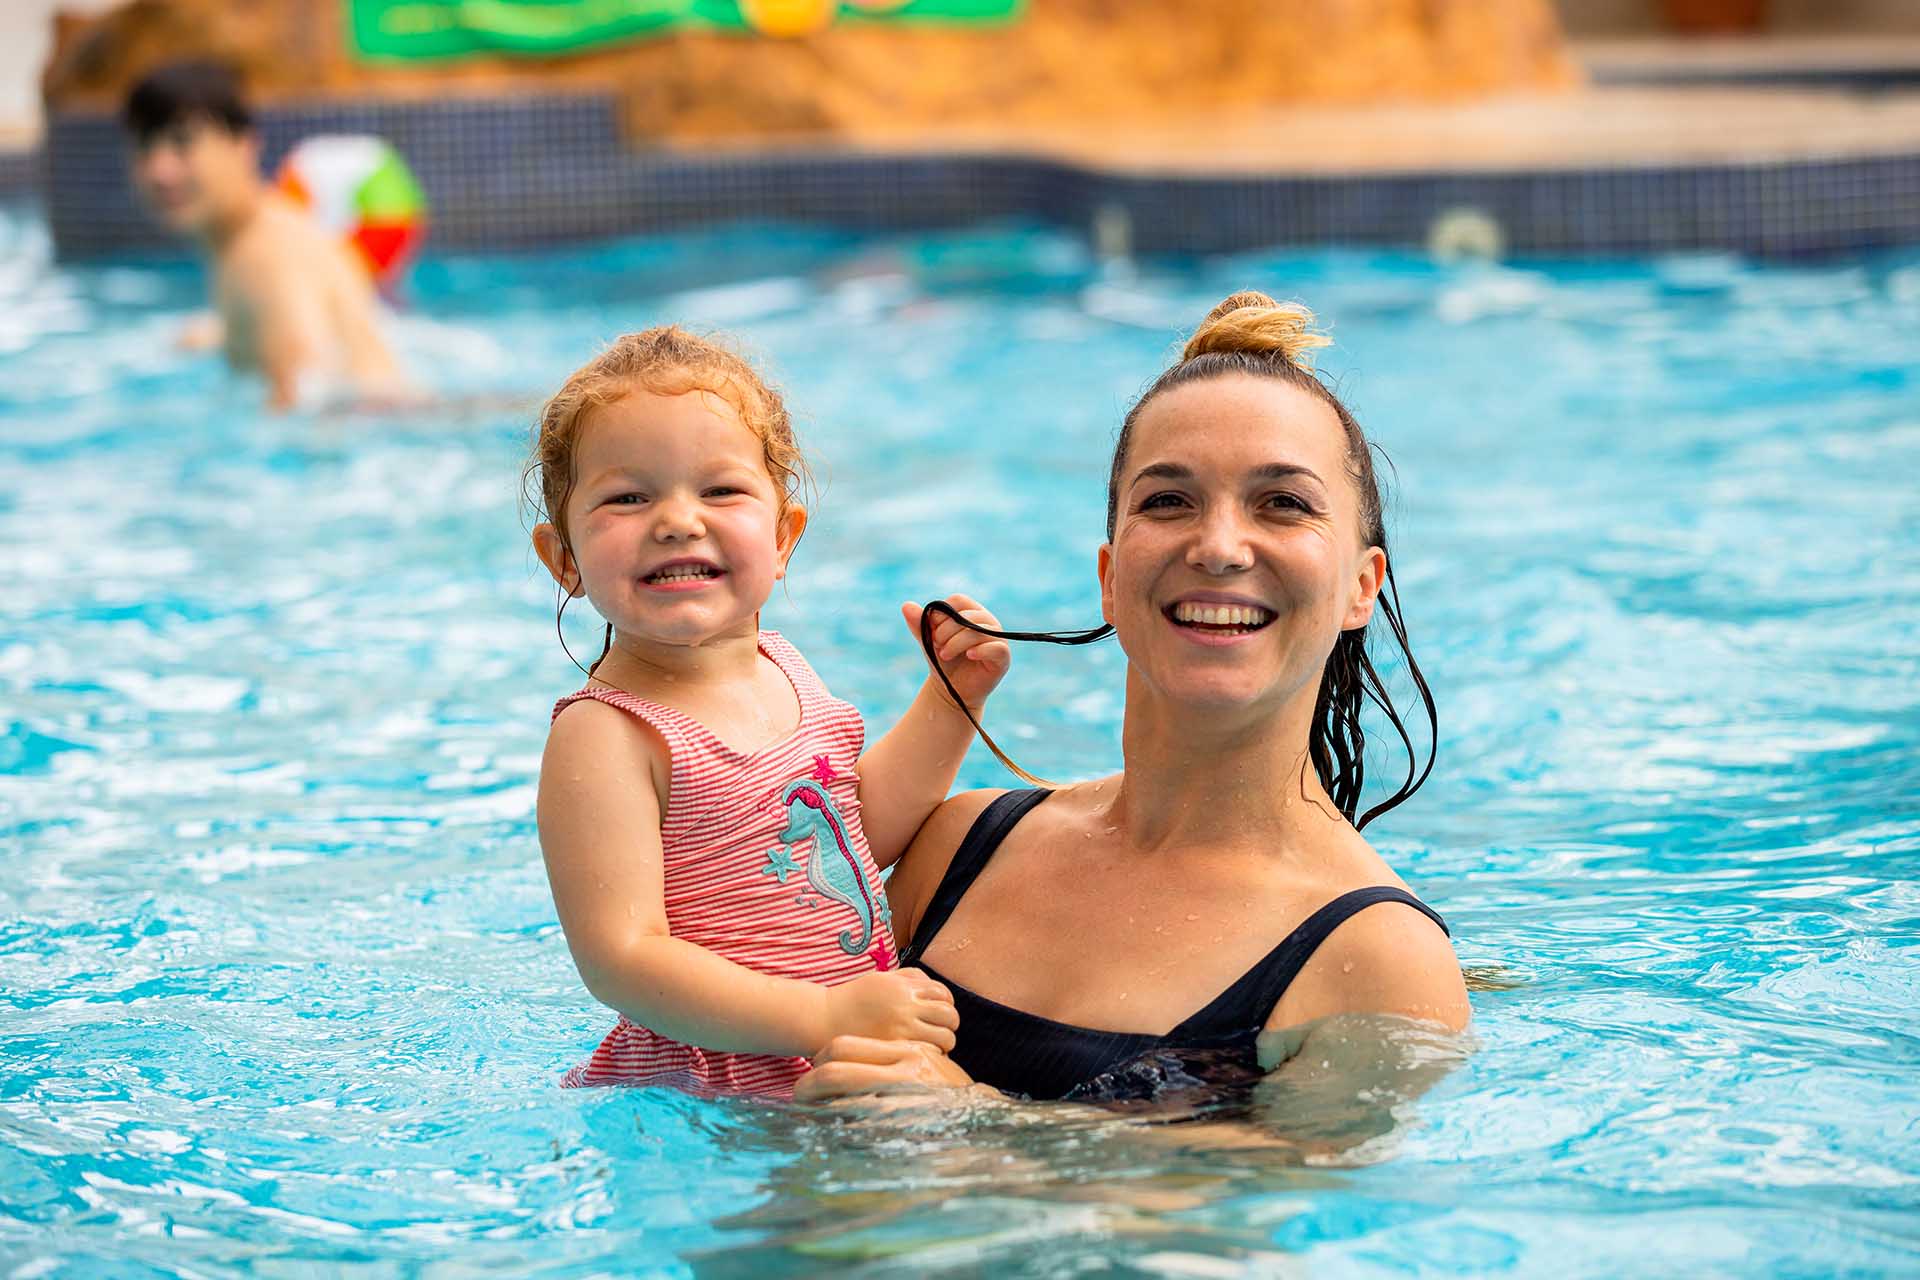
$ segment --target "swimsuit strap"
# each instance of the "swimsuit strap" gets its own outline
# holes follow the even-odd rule
[[[1352,890],[1333,899],[1311,915],[1231,987],[1169,1034],[1169,1039],[1194,1034],[1263,1026],[1287,989],[1327,938],[1351,917],[1367,907],[1386,902],[1398,902],[1419,910],[1450,936],[1450,931],[1441,916],[1406,890],[1395,886],[1372,886]]]
[[[1045,789],[1034,789],[1006,792],[984,807],[954,854],[909,943],[899,958],[901,967],[915,965],[1011,829],[1033,808],[1052,793]]]

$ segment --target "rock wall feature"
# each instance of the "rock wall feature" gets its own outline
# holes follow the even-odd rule
[[[1111,125],[1283,104],[1436,99],[1571,87],[1579,81],[1550,0],[1029,0],[1024,16],[1007,25],[975,28],[845,23],[792,39],[688,32],[561,58],[479,57],[429,66],[376,66],[351,57],[337,4],[242,0],[131,0],[97,18],[62,18],[42,86],[50,110],[113,110],[136,77],[161,60],[191,54],[223,57],[241,67],[262,103],[333,97],[392,99],[578,90],[619,94],[630,140],[641,146],[790,139],[898,140],[915,132],[1082,121]]]

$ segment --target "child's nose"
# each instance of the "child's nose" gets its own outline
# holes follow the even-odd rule
[[[666,541],[681,540],[700,537],[704,534],[704,525],[701,519],[698,504],[682,498],[675,497],[663,500],[657,505],[654,531],[656,538]]]

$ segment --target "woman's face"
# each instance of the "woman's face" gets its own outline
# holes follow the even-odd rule
[[[1149,402],[1137,419],[1118,489],[1115,532],[1099,556],[1102,606],[1137,677],[1170,701],[1222,710],[1313,697],[1338,634],[1368,622],[1385,568],[1385,553],[1363,540],[1359,498],[1347,469],[1345,432],[1331,407],[1309,393],[1273,378],[1227,375],[1173,388]]]

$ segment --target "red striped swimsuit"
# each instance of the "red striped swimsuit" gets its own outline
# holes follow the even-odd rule
[[[758,648],[786,674],[798,697],[801,719],[791,735],[746,755],[731,749],[693,718],[666,706],[603,687],[589,687],[558,702],[554,718],[579,699],[593,698],[640,718],[662,736],[671,752],[670,791],[661,830],[666,918],[672,935],[762,973],[832,986],[896,964],[883,888],[861,827],[854,769],[864,743],[864,725],[854,707],[833,697],[798,652],[776,632],[762,631]],[[745,1095],[787,1097],[809,1064],[805,1058],[713,1051],[669,1039],[621,1017],[590,1058],[565,1074],[564,1086],[667,1084],[702,1096]]]

